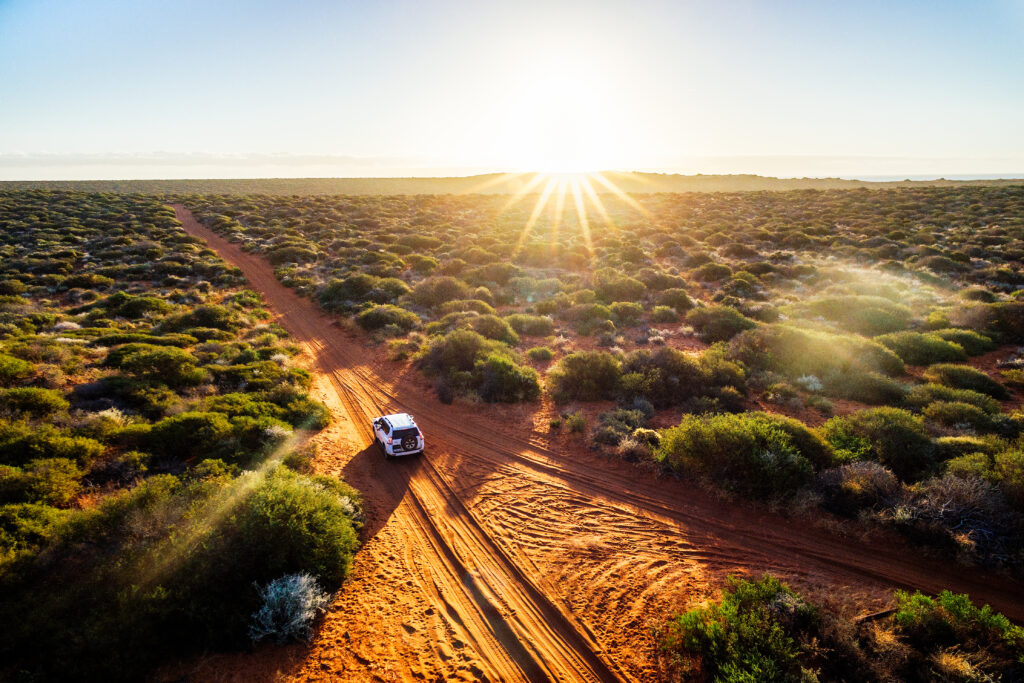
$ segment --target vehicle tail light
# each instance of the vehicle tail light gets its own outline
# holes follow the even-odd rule
[[[393,439],[391,438],[393,437],[388,437],[387,442],[388,444],[392,444]]]

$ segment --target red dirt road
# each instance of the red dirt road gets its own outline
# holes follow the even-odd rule
[[[674,607],[709,597],[727,574],[772,572],[815,596],[865,611],[881,607],[893,587],[964,591],[1019,621],[1024,620],[1024,585],[974,568],[927,560],[900,542],[868,545],[774,514],[723,502],[685,483],[661,479],[590,455],[551,448],[542,433],[516,430],[464,405],[443,406],[404,373],[404,367],[381,359],[309,302],[278,283],[269,264],[199,225],[185,208],[173,207],[187,232],[203,239],[227,261],[237,266],[314,361],[315,395],[330,406],[335,421],[319,438],[318,469],[342,476],[365,493],[368,511],[365,545],[356,558],[353,574],[336,598],[311,647],[264,648],[252,654],[212,656],[188,667],[193,680],[315,679],[344,680],[636,681],[657,678],[651,629]],[[388,463],[370,443],[370,416],[398,411],[413,413],[429,439],[427,455]]]

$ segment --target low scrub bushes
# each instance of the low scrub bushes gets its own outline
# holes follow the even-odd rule
[[[405,332],[419,327],[421,320],[415,313],[391,304],[373,306],[361,312],[356,318],[358,324],[365,329],[370,331],[379,330],[391,326]]]
[[[539,377],[534,369],[519,365],[511,351],[504,343],[486,338],[473,330],[459,329],[442,336],[433,338],[420,360],[420,364],[430,374],[439,378],[438,391],[442,398],[447,394],[464,391],[475,391],[485,400],[491,402],[511,402],[538,399],[540,392]]]
[[[451,276],[430,276],[419,283],[412,289],[412,298],[418,304],[427,308],[435,308],[450,301],[472,298],[470,287],[462,281]]]
[[[788,497],[811,480],[815,464],[824,465],[831,461],[831,449],[798,421],[765,413],[750,412],[739,414],[710,415],[705,417],[685,416],[680,425],[662,431],[656,458],[674,469],[707,477],[731,489],[761,498]]]
[[[906,363],[912,365],[928,365],[933,363],[952,362],[966,360],[967,354],[959,344],[947,340],[935,333],[924,333],[904,331],[875,337],[875,340],[890,349]]]
[[[883,297],[858,295],[849,295],[838,297],[827,297],[811,301],[801,306],[804,311],[812,315],[819,315],[837,324],[845,330],[871,336],[893,332],[906,329],[911,319],[911,312],[909,308]]]
[[[1009,394],[1005,387],[981,371],[966,365],[946,364],[935,364],[926,369],[924,376],[927,380],[953,388],[970,390],[990,396],[995,399],[1004,400],[1008,398]]]
[[[975,331],[953,328],[946,328],[942,329],[934,330],[931,334],[935,335],[946,341],[959,345],[970,356],[977,356],[993,350],[996,346],[989,337],[982,335]]]
[[[978,607],[966,596],[944,591],[936,596],[898,591],[894,593],[895,613],[868,624],[859,624],[835,610],[814,605],[775,578],[768,574],[753,582],[731,576],[718,601],[677,614],[658,632],[668,675],[683,679],[696,678],[723,683],[727,681],[802,681],[806,680],[911,681],[955,680],[962,681],[1016,680],[1020,676],[1024,659],[1024,630],[987,606]]]
[[[770,324],[751,329],[737,336],[730,344],[730,355],[753,368],[778,372],[793,379],[806,375],[825,376],[852,376],[857,373],[876,372],[891,376],[903,374],[904,364],[897,355],[879,343],[855,335],[839,335],[799,328],[783,324]]]
[[[621,366],[621,393],[624,399],[644,398],[658,407],[677,405],[701,396],[717,397],[723,387],[730,387],[738,392],[745,392],[744,372],[739,366],[725,359],[719,349],[712,349],[697,358],[666,346],[655,351],[641,350],[630,353]]]
[[[704,341],[711,342],[726,341],[743,331],[756,327],[757,323],[744,316],[737,310],[728,306],[715,305],[703,307],[693,308],[686,315],[685,321],[696,330]]]
[[[551,318],[544,316],[540,316],[524,314],[513,314],[505,317],[505,319],[514,330],[520,334],[530,336],[548,336],[554,333],[554,324]]]
[[[70,405],[63,395],[55,390],[32,387],[21,387],[23,388],[0,389],[0,410],[36,418],[44,417],[67,410]]]
[[[905,402],[908,406],[919,410],[931,403],[936,401],[959,402],[971,404],[991,415],[1000,411],[1000,404],[992,397],[979,392],[967,389],[959,389],[936,383],[928,383],[914,386],[906,395]]]
[[[861,411],[848,416],[831,418],[821,427],[821,435],[832,447],[840,460],[868,459],[884,464],[903,480],[916,480],[934,469],[936,462],[936,449],[925,428],[921,419],[904,410],[890,407],[882,407]]]
[[[610,353],[600,351],[572,353],[562,358],[548,371],[547,378],[548,389],[555,401],[561,403],[573,400],[595,400],[614,399],[619,391],[621,367],[620,361]]]

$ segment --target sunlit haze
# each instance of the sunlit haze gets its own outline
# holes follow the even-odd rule
[[[483,172],[633,170],[681,173],[755,173],[778,176],[905,177],[1021,176],[1024,172],[1024,135],[1019,124],[1024,105],[1024,3],[1018,1],[966,2],[402,2],[90,2],[0,0],[0,179],[378,176],[466,175]]]

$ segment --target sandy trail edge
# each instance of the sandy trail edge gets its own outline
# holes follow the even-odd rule
[[[869,547],[777,516],[722,503],[676,482],[655,481],[642,473],[568,459],[545,448],[533,435],[507,435],[480,417],[443,406],[394,374],[314,307],[277,282],[270,265],[199,225],[182,206],[174,208],[188,233],[203,239],[231,264],[239,266],[282,323],[315,358],[323,397],[344,422],[340,437],[360,449],[370,440],[366,416],[394,408],[413,411],[431,438],[430,457],[385,469],[368,449],[341,457],[341,473],[365,491],[372,505],[386,501],[371,527],[372,535],[341,598],[346,607],[368,609],[380,618],[363,635],[389,645],[365,655],[353,645],[354,620],[333,609],[312,652],[292,656],[283,674],[366,680],[367,673],[381,680],[416,680],[424,677],[556,680],[641,679],[651,674],[632,647],[629,628],[639,628],[664,604],[655,593],[681,581],[699,596],[712,578],[736,571],[773,571],[824,590],[852,592],[870,602],[892,587],[966,591],[1018,621],[1024,618],[1024,594],[1020,583],[970,568],[921,559],[902,544]],[[373,572],[368,559],[385,566],[374,579],[407,579],[398,592],[380,591],[380,581],[362,579],[361,573]],[[603,613],[611,608],[633,618],[623,623]],[[420,614],[425,621],[410,625],[402,610]],[[216,667],[206,671],[210,678],[231,679]],[[689,572],[664,575],[668,562]],[[609,582],[624,581],[629,589],[616,593]],[[460,643],[455,658],[446,642]],[[346,638],[332,637],[343,628]]]

